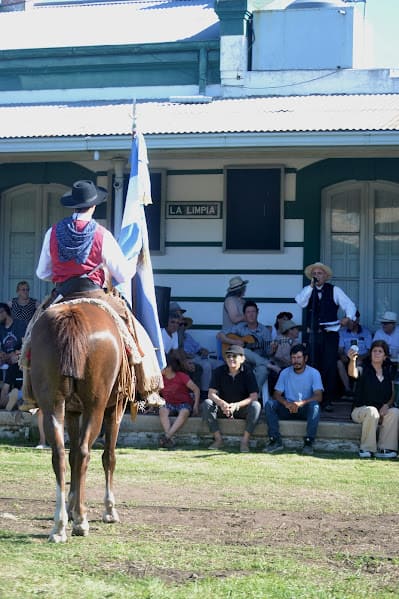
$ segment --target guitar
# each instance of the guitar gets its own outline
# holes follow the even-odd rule
[[[229,333],[225,336],[233,340],[240,340],[244,342],[244,347],[249,349],[254,350],[261,348],[261,344],[259,342],[255,337],[256,336],[250,335],[241,336],[231,333]],[[222,356],[225,360],[225,354],[227,350],[231,345],[227,343],[222,343]]]

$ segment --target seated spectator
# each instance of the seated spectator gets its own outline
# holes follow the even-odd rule
[[[11,309],[11,314],[14,319],[21,320],[28,324],[40,303],[39,301],[29,296],[30,287],[27,281],[19,281],[16,288],[17,297],[14,297],[8,304]]]
[[[184,353],[183,345],[184,327],[182,327],[183,318],[182,316],[185,311],[181,309],[177,302],[173,302],[169,304],[176,310],[169,313],[169,319],[166,328],[162,328],[161,330],[164,346],[165,354],[169,353],[172,350],[176,350],[180,349]],[[185,354],[184,357],[182,353],[181,357],[184,358],[183,370],[187,373],[197,386],[201,386],[202,367],[194,362],[191,355]]]
[[[274,324],[272,328],[272,339],[274,340],[282,331],[282,326],[285,321],[287,321],[292,320],[293,316],[293,313],[284,311],[277,314],[275,323]]]
[[[282,370],[276,384],[273,399],[268,400],[265,405],[265,413],[270,441],[263,452],[272,454],[284,449],[279,430],[279,420],[299,419],[307,421],[307,426],[302,453],[306,455],[313,455],[313,443],[317,433],[317,429],[320,417],[320,404],[322,400],[323,387],[319,371],[307,365],[308,354],[305,345],[297,344],[290,349],[291,360],[291,366]]]
[[[240,276],[236,276],[230,279],[223,306],[223,316],[222,320],[223,324],[223,329],[228,330],[234,325],[244,321],[243,309],[245,300],[243,299],[246,291],[248,280],[243,280]]]
[[[177,312],[173,312],[169,314],[168,323],[166,327],[161,329],[161,333],[163,341],[165,354],[168,354],[172,350],[176,350],[179,348],[178,339],[178,330],[180,321],[180,317]]]
[[[348,397],[353,397],[353,392],[351,388],[351,383],[347,373],[348,363],[349,365],[348,351],[352,345],[356,345],[358,349],[357,365],[360,366],[365,358],[369,355],[369,352],[372,341],[372,336],[370,331],[365,327],[360,324],[360,314],[357,309],[355,321],[349,321],[346,327],[342,327],[339,332],[339,344],[338,353],[339,357],[337,365],[339,375],[344,387],[344,395]]]
[[[372,343],[370,351],[370,358],[363,361],[363,366],[361,376],[357,366],[357,351],[351,348],[348,353],[349,361],[348,374],[356,380],[354,405],[351,417],[354,422],[362,424],[362,428],[359,455],[360,458],[369,458],[374,456],[378,458],[393,458],[397,456],[398,446],[399,410],[394,405],[393,383],[391,373],[391,363],[389,359],[389,349],[387,343],[382,340],[377,340]],[[377,444],[377,431],[378,433],[378,447]]]
[[[183,368],[180,353],[173,350],[166,355],[167,365],[162,371],[164,387],[160,392],[165,401],[165,406],[159,407],[159,413],[160,419],[164,432],[159,441],[160,447],[164,447],[169,449],[173,448],[174,444],[173,436],[181,429],[191,413],[198,416],[200,393],[199,389],[187,374],[182,371]],[[176,419],[172,425],[168,416],[176,416]]]
[[[399,329],[397,326],[397,313],[390,311],[385,311],[380,320],[381,326],[374,334],[373,341],[378,340],[382,340],[386,342],[388,346],[391,358],[396,361],[399,356]]]
[[[209,396],[202,404],[202,415],[214,437],[214,441],[208,449],[221,449],[224,443],[217,419],[217,417],[246,419],[246,428],[240,444],[240,451],[244,453],[249,452],[249,443],[250,437],[254,430],[259,418],[261,408],[258,398],[258,387],[252,369],[245,364],[244,348],[237,345],[230,345],[225,354],[226,363],[213,371]]]
[[[6,371],[3,384],[1,389],[0,400],[0,409],[5,409],[9,410],[13,409],[18,404],[14,400],[16,396],[12,392],[16,390],[18,392],[22,387],[23,375],[18,365],[20,351],[18,350],[6,356],[9,365]],[[9,401],[12,400],[12,403]]]
[[[225,348],[227,348],[232,345],[237,345],[243,347],[247,364],[253,367],[255,376],[258,386],[258,391],[261,392],[264,384],[267,379],[267,370],[268,362],[267,355],[269,350],[271,339],[271,334],[269,328],[258,322],[258,316],[259,310],[256,303],[249,300],[245,302],[243,310],[244,314],[244,321],[235,325],[227,330],[223,330],[217,334],[217,338],[221,341]]]
[[[271,363],[268,368],[274,370],[278,373],[284,368],[290,365],[291,363],[290,351],[292,346],[295,345],[299,335],[299,326],[292,320],[284,320],[281,326],[281,331],[272,343],[271,342],[269,353]]]
[[[22,384],[22,373],[19,367],[18,362],[23,338],[26,328],[26,323],[22,321],[13,319],[11,315],[11,310],[7,303],[0,303],[0,365],[8,364],[0,396],[0,408],[6,408],[9,400],[8,394],[14,388],[21,388]]]

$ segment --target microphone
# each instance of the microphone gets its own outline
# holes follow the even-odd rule
[[[318,281],[316,277],[313,277],[313,284],[316,285]]]

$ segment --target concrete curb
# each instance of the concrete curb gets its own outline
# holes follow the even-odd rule
[[[315,450],[331,452],[348,452],[353,453],[358,451],[361,428],[359,424],[348,422],[320,422],[315,446]],[[158,447],[158,442],[162,429],[158,415],[138,415],[135,421],[131,420],[130,415],[126,414],[122,421],[118,441],[118,446],[129,447]],[[0,411],[0,439],[20,441],[25,442],[38,434],[37,427],[37,417],[25,413]],[[190,417],[176,437],[176,444],[182,446],[192,445],[194,447],[203,446],[211,443],[212,437],[205,423],[198,417]],[[299,421],[281,421],[280,429],[284,444],[289,449],[296,449],[302,447],[305,430],[305,422]],[[245,422],[241,420],[234,420],[220,419],[220,428],[227,447],[238,448],[240,439],[244,431]],[[266,423],[260,422],[257,426],[251,439],[251,447],[255,449],[262,449],[268,440]]]

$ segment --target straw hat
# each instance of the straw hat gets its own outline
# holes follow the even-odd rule
[[[231,278],[229,282],[229,286],[227,290],[227,292],[236,291],[247,285],[249,281],[247,280],[243,280],[240,276],[236,276],[236,277]]]
[[[304,273],[306,277],[310,280],[313,278],[311,274],[313,270],[317,268],[322,270],[326,273],[328,278],[329,278],[333,275],[332,271],[330,267],[320,262],[316,262],[314,263],[309,265],[305,268]]]
[[[390,323],[397,322],[397,315],[395,312],[391,311],[385,311],[380,319],[380,322],[383,323]]]
[[[183,317],[183,323],[185,328],[188,329],[192,327],[193,323],[193,319],[189,317]]]

